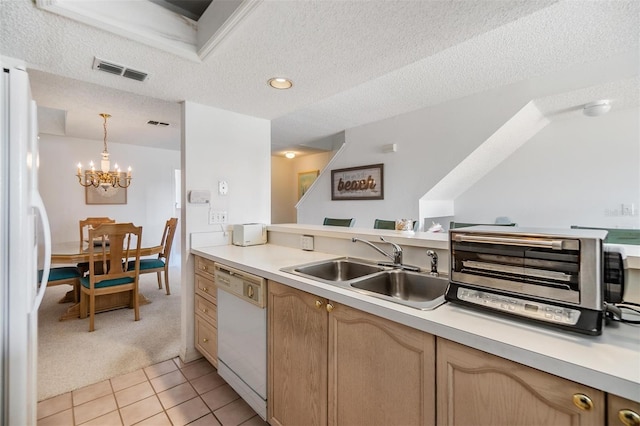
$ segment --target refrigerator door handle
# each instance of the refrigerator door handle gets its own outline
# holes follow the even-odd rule
[[[43,229],[44,239],[44,261],[43,272],[40,284],[31,312],[36,312],[41,304],[47,285],[51,263],[51,239],[50,226],[43,200],[38,192],[32,192],[32,207],[36,209],[39,213]]]

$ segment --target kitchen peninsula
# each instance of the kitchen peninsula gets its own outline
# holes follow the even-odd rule
[[[435,250],[439,254],[441,274],[448,271],[448,234],[419,233],[353,228],[343,228],[307,225],[269,225],[268,245],[240,247],[230,245],[211,247],[192,248],[191,254],[260,276],[287,288],[295,289],[325,299],[338,306],[342,305],[383,320],[402,325],[434,337],[438,349],[434,356],[452,356],[459,347],[491,354],[497,360],[514,362],[511,367],[521,365],[543,372],[550,377],[555,376],[604,392],[594,405],[602,407],[606,392],[609,399],[620,397],[636,402],[640,400],[640,333],[638,327],[617,323],[605,326],[601,336],[588,336],[556,330],[481,312],[446,303],[430,311],[423,311],[281,271],[284,267],[345,256],[370,259],[376,261],[387,260],[363,244],[353,244],[350,239],[355,236],[375,242],[382,236],[389,241],[401,245],[404,250],[404,262],[428,270],[429,260],[426,254],[427,249]],[[633,273],[638,273],[640,258],[634,247],[627,246],[627,262]],[[299,248],[301,235],[314,236],[314,251],[304,251]],[[438,374],[438,393],[447,385]],[[436,399],[441,413],[444,396],[439,394]],[[435,360],[439,367],[441,360]]]

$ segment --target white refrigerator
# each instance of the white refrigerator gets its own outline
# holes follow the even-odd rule
[[[36,103],[32,100],[28,75],[25,69],[6,65],[0,57],[2,68],[2,82],[0,88],[0,133],[2,140],[0,148],[0,322],[2,342],[2,367],[0,371],[0,424],[11,426],[35,425],[37,421],[37,380],[38,308],[42,299],[48,278],[50,262],[50,233],[47,216],[37,186],[38,144]],[[38,286],[37,277],[38,269],[43,269],[42,282]]]

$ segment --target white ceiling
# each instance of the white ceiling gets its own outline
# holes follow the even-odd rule
[[[389,0],[317,1],[255,1],[252,9],[203,60],[193,60],[38,8],[29,0],[0,1],[0,55],[24,60],[31,70],[32,90],[38,104],[51,110],[43,110],[40,119],[41,131],[88,139],[102,139],[101,111],[110,113],[108,141],[180,149],[180,102],[186,100],[272,120],[272,152],[288,149],[303,152],[322,145],[346,129],[498,87],[521,82],[547,82],[541,93],[549,110],[575,109],[576,92],[607,95],[607,91],[585,89],[589,86],[605,87],[620,79],[627,83],[616,87],[621,106],[637,105],[640,43],[640,2],[633,0],[541,0],[395,1]],[[149,73],[149,79],[142,83],[91,69],[94,56]],[[295,87],[285,92],[269,88],[265,82],[274,75],[292,78]],[[159,128],[145,124],[149,120],[168,122],[170,127]],[[140,0],[127,0],[110,4],[139,4]],[[66,110],[66,121],[52,110]],[[143,17],[137,18],[142,26],[149,24]],[[566,86],[555,75],[564,75]],[[570,71],[577,79],[566,78]],[[625,64],[611,69],[610,64]]]

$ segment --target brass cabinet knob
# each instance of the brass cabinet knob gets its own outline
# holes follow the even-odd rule
[[[327,312],[331,313],[334,309],[334,305],[331,303],[327,303],[326,308]]]
[[[318,309],[322,308],[323,304],[320,300],[316,300],[315,303],[315,307]]]
[[[586,395],[579,393],[577,393],[573,395],[573,401],[574,405],[583,410],[588,411],[592,409],[593,409],[594,405],[592,400]]]
[[[618,413],[618,417],[622,424],[626,426],[640,426],[640,415],[632,410],[626,409],[621,409]]]
[[[208,292],[208,288],[206,287],[202,287],[202,289],[204,292]]]
[[[206,338],[201,339],[203,340],[203,343],[207,343],[208,341],[208,339]]]
[[[208,309],[204,308],[205,309],[201,309],[201,312],[206,313],[208,313]]]

